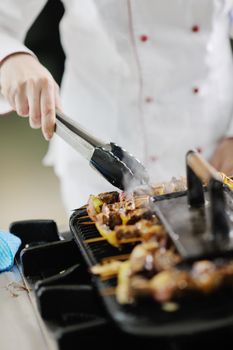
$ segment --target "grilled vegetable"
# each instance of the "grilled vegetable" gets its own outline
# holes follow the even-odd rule
[[[122,304],[130,304],[134,302],[134,299],[131,292],[130,281],[130,266],[129,261],[126,261],[121,264],[119,271],[116,292],[116,297],[119,303]]]
[[[96,215],[100,213],[102,210],[102,209],[104,203],[108,204],[112,204],[118,201],[119,199],[119,193],[115,191],[111,192],[102,193],[96,196],[94,195],[90,195],[88,202],[87,209],[88,214],[90,218],[94,221],[95,221]]]
[[[103,205],[103,202],[97,196],[91,195],[88,201],[87,212],[90,218],[94,221],[95,221],[96,215],[100,213]]]
[[[112,262],[100,265],[96,265],[91,268],[91,272],[96,275],[100,275],[103,278],[115,276],[117,276],[118,273],[121,266],[122,262],[118,261],[112,261]]]
[[[110,228],[106,225],[102,225],[98,223],[96,223],[96,227],[99,232],[101,235],[103,237],[112,245],[116,247],[120,246],[119,245],[119,242],[117,240],[115,231],[108,229]]]
[[[233,190],[233,179],[228,177],[223,173],[220,173],[222,177],[224,183],[227,185]]]
[[[158,224],[154,224],[153,222],[145,220],[141,220],[134,225],[119,225],[115,226],[114,230],[111,230],[109,226],[103,223],[96,222],[96,227],[100,234],[113,246],[118,247],[123,244],[135,243],[136,242],[146,241],[153,237],[157,240],[161,239],[165,236],[165,232],[162,226]]]

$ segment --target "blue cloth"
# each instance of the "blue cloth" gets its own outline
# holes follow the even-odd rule
[[[14,258],[21,243],[21,240],[16,236],[8,232],[0,231],[0,272],[7,271],[11,269],[13,267],[14,263]]]

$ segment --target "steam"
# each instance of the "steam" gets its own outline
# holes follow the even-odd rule
[[[150,179],[146,168],[136,159],[132,156],[125,152],[126,156],[122,160],[128,167],[132,171],[133,175],[128,172],[124,174],[123,183],[125,192],[132,193],[154,195],[160,195],[175,192],[183,191],[187,189],[187,184],[186,177],[182,176],[178,177],[171,177],[171,180],[162,182],[157,182],[152,183]]]
[[[143,195],[143,194],[154,195],[160,195],[175,192],[185,191],[187,188],[187,184],[186,177],[182,176],[177,178],[176,177],[172,177],[170,181],[158,182],[153,183],[149,181],[146,183],[140,184],[139,180],[143,174],[141,173],[140,168],[139,171],[134,175],[136,176],[132,178],[129,174],[125,174],[124,179],[124,190],[129,193],[135,193]]]

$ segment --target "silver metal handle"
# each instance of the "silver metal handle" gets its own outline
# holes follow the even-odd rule
[[[57,135],[58,135],[72,147],[77,151],[85,158],[86,158],[89,162],[92,157],[95,148],[79,136],[75,134],[66,126],[59,120],[56,121],[55,131]]]
[[[81,138],[94,147],[98,147],[103,146],[104,142],[101,140],[97,138],[92,135],[81,126],[80,124],[69,117],[62,112],[58,110],[56,110],[57,121],[60,121],[60,124],[62,124],[72,131]]]

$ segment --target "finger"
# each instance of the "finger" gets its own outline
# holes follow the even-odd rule
[[[5,96],[8,101],[10,105],[13,109],[14,110],[16,111],[16,105],[15,100],[16,94],[16,90],[11,89],[7,95]]]
[[[35,129],[37,129],[41,127],[41,108],[40,104],[41,92],[41,87],[32,83],[31,82],[28,86],[28,94],[29,114],[29,122],[31,127]]]
[[[63,110],[60,96],[59,86],[57,84],[55,87],[55,104],[57,109],[61,111]]]
[[[27,117],[29,113],[29,109],[27,95],[26,97],[25,91],[24,89],[19,89],[15,95],[15,109],[18,115],[23,117]]]
[[[41,92],[40,104],[41,108],[41,119],[42,131],[44,136],[46,140],[48,140],[52,138],[54,132],[55,120],[55,99],[54,84],[48,81],[43,85]]]

